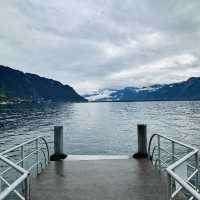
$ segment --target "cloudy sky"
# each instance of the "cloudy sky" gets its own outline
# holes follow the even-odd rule
[[[184,80],[192,76],[200,76],[200,1],[196,0],[61,0],[57,1],[53,0],[2,0],[0,3],[0,64],[9,66],[26,72],[30,72],[58,80],[65,84],[69,84],[81,93],[87,93],[88,91],[105,88],[113,88],[129,86],[146,86],[157,83],[169,83]]]

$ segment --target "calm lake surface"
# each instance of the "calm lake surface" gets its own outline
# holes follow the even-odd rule
[[[148,125],[148,137],[155,133],[163,134],[200,148],[200,101],[193,102],[129,102],[97,103],[76,103],[37,105],[0,105],[0,152],[14,145],[40,135],[45,136],[49,142],[53,142],[53,127],[56,125],[64,125],[64,145],[65,153],[70,154],[97,154],[116,154],[120,155],[127,154],[131,154],[137,150],[137,123],[144,123]]]

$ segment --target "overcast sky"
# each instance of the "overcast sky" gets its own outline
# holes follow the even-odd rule
[[[1,0],[0,5],[0,64],[10,66],[17,69],[37,74],[58,80],[65,84],[73,86],[78,92],[83,93],[96,89],[121,87],[130,86],[146,86],[157,83],[169,83],[184,80],[192,76],[200,76],[200,0],[57,0]]]

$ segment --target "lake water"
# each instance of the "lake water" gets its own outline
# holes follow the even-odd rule
[[[22,142],[39,135],[45,136],[49,142],[53,142],[53,127],[56,125],[64,125],[64,145],[65,153],[70,154],[92,154],[97,155],[101,154],[118,155],[131,154],[137,151],[137,123],[143,123],[148,125],[148,137],[155,133],[163,134],[200,148],[200,101],[193,102],[124,102],[102,103],[76,103],[37,105],[0,105],[0,152],[14,145]]]

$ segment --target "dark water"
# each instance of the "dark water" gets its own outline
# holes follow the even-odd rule
[[[200,148],[200,102],[196,101],[194,102],[130,102],[126,103],[122,102],[118,103],[73,103],[59,104],[37,105],[0,105],[0,151],[7,149],[7,148],[37,136],[42,135],[46,137],[48,141],[53,141],[53,127],[56,125],[64,125],[64,146],[66,154],[130,154],[136,151],[137,137],[136,127],[137,123],[144,123],[148,125],[148,136],[154,133],[160,133],[182,141]]]

